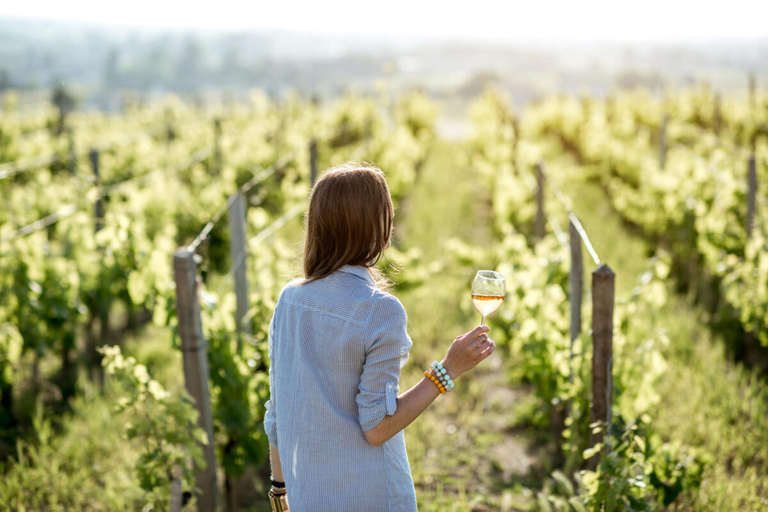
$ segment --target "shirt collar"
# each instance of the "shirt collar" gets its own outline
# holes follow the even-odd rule
[[[359,277],[367,281],[372,284],[376,284],[375,283],[369,271],[366,267],[355,265],[345,265],[338,269],[339,271],[354,275]]]

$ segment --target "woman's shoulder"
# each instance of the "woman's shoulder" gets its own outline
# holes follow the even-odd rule
[[[284,285],[283,290],[283,291],[301,286],[303,284],[306,282],[306,279],[301,277],[298,277],[294,278]]]
[[[403,322],[407,321],[407,314],[405,308],[400,300],[395,296],[387,291],[376,288],[372,292],[372,296],[374,304],[371,313],[372,316],[401,319]]]
[[[289,299],[292,293],[304,283],[305,279],[300,277],[296,277],[287,282],[279,292],[277,300],[277,304],[284,300]]]
[[[300,305],[308,305],[323,309],[331,309],[342,308],[345,313],[353,313],[359,322],[365,322],[366,318],[374,323],[380,322],[382,318],[397,319],[403,322],[407,321],[407,316],[405,308],[399,299],[389,292],[379,288],[372,281],[365,283],[359,279],[348,276],[344,279],[344,274],[338,273],[330,277],[315,281],[309,281],[304,278],[296,278],[286,283],[280,293],[277,303],[288,302]]]
[[[405,308],[397,297],[388,292],[378,289],[374,294],[374,303],[368,318],[366,331],[369,336],[369,344],[373,344],[378,340],[387,340],[396,342],[406,352],[412,345],[407,329],[408,318]]]

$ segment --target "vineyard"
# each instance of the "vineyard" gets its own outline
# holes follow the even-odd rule
[[[703,85],[655,97],[640,89],[601,97],[551,97],[517,109],[506,95],[489,88],[467,110],[467,140],[444,140],[439,131],[440,104],[419,91],[395,97],[346,94],[326,105],[290,94],[277,101],[255,91],[247,103],[203,107],[172,97],[152,105],[131,104],[120,115],[43,108],[21,111],[13,94],[5,95],[0,128],[0,322],[0,510],[268,510],[268,443],[262,424],[269,392],[267,341],[269,321],[281,286],[301,272],[302,217],[313,182],[325,168],[348,161],[374,162],[385,172],[396,207],[394,241],[382,265],[406,308],[414,347],[401,379],[402,390],[417,382],[425,365],[443,355],[453,337],[477,324],[468,289],[477,268],[495,269],[507,275],[507,301],[488,321],[499,351],[405,430],[420,510],[768,510],[768,187],[768,92],[753,87],[748,96],[721,97]]]

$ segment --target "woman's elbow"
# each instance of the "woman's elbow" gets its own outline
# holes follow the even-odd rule
[[[366,439],[369,444],[375,447],[379,447],[385,443],[391,436],[386,436],[382,429],[378,426],[363,433]]]

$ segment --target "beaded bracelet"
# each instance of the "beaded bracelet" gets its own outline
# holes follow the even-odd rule
[[[430,366],[427,371],[424,372],[424,376],[430,379],[438,388],[441,394],[444,394],[448,391],[452,390],[455,385],[447,371],[439,361],[434,361]]]
[[[432,372],[430,366],[430,369],[424,372],[424,376],[432,381],[437,387],[441,394],[445,394],[446,393],[446,389],[442,383],[440,381]]]
[[[438,377],[448,392],[454,388],[454,383],[451,378],[447,371],[440,362],[434,361],[431,366],[432,369]]]

